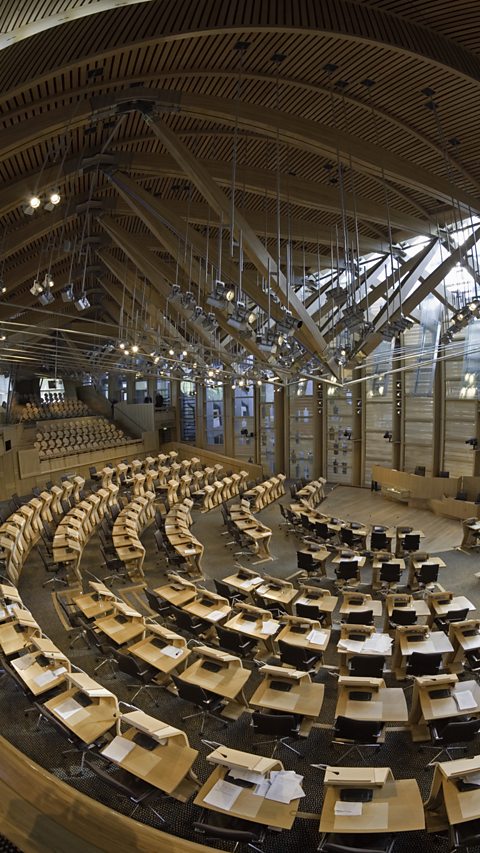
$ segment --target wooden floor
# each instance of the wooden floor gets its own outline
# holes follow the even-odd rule
[[[462,538],[461,521],[440,517],[429,511],[409,508],[406,504],[389,500],[382,497],[380,493],[359,488],[336,486],[321,505],[321,510],[340,518],[371,524],[383,524],[390,527],[401,525],[410,525],[423,531],[425,537],[421,542],[421,549],[432,553],[445,551],[459,546]]]

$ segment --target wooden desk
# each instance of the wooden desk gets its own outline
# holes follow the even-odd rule
[[[13,620],[0,625],[0,647],[3,653],[7,658],[17,654],[27,647],[32,637],[35,633],[41,634],[41,628],[34,621],[30,624],[20,622],[18,618],[14,618]]]
[[[241,788],[238,796],[231,809],[227,810],[207,803],[205,799],[217,781],[224,779],[232,768],[237,767],[252,770],[257,773],[260,781],[262,776],[268,778],[271,770],[283,770],[283,765],[278,761],[253,754],[245,753],[225,747],[220,747],[206,758],[212,762],[224,762],[218,764],[202,787],[194,800],[194,804],[211,810],[271,827],[277,829],[290,829],[295,819],[298,809],[300,800],[296,799],[287,804],[281,803],[258,796],[249,788]]]
[[[309,673],[273,666],[263,666],[260,671],[262,681],[255,691],[250,700],[250,706],[277,711],[282,713],[299,715],[306,718],[300,726],[299,732],[300,736],[306,737],[309,733],[314,720],[319,717],[324,697],[324,684],[312,683]],[[278,689],[278,683],[289,686],[288,690]]]
[[[372,720],[384,722],[406,722],[408,718],[408,710],[404,692],[401,688],[387,688],[384,679],[380,678],[364,677],[340,676],[338,684],[338,695],[335,716],[345,716],[352,719],[361,720]],[[370,699],[364,700],[355,698],[357,693],[370,693]]]
[[[323,546],[313,545],[300,549],[298,553],[312,558],[318,566],[318,573],[322,576],[326,576],[326,564],[331,555],[331,552]]]
[[[410,610],[414,612],[416,617],[415,622],[422,618],[427,618],[430,614],[430,610],[426,602],[422,599],[414,599],[411,595],[403,593],[392,593],[386,596],[386,603],[384,627],[386,633],[389,629],[389,621],[391,618],[394,610]]]
[[[133,611],[125,605],[115,602],[114,605],[114,611],[111,615],[95,620],[94,626],[117,645],[120,646],[130,642],[144,633],[145,627],[144,619],[137,611]]]
[[[297,604],[303,604],[318,609],[319,612],[326,615],[325,623],[330,626],[332,622],[332,614],[338,602],[338,597],[330,595],[329,590],[320,588],[302,583],[299,583],[299,590],[300,588],[299,596],[294,603],[295,612],[298,614],[297,609]]]
[[[339,611],[340,614],[345,615],[352,613],[362,613],[366,611],[372,611],[373,618],[382,616],[383,605],[382,601],[377,599],[373,600],[371,595],[358,592],[349,592],[343,594],[343,599]]]
[[[278,579],[267,579],[260,585],[255,587],[255,598],[259,598],[263,602],[269,602],[273,604],[278,604],[283,606],[287,612],[292,612],[292,606],[295,599],[298,595],[298,590],[294,588],[292,583]]]
[[[287,617],[286,623],[280,632],[276,637],[276,642],[282,641],[292,646],[306,649],[317,653],[321,656],[327,648],[330,639],[331,631],[327,628],[321,626],[319,621],[301,617]],[[318,635],[314,638],[311,637],[313,631]],[[280,621],[285,623],[285,618],[282,617]]]
[[[392,669],[395,673],[396,678],[400,680],[406,678],[406,658],[414,652],[422,654],[438,654],[445,655],[453,651],[453,647],[447,636],[441,631],[429,632],[427,626],[414,625],[409,628],[396,628],[394,655],[392,661]],[[419,641],[411,641],[408,639],[409,635],[418,636],[423,633],[423,639]]]
[[[193,775],[188,785],[182,784],[186,782],[194,761],[198,755],[198,751],[190,747],[185,732],[137,710],[120,716],[119,729],[127,728],[121,735],[120,731],[109,745],[101,751],[102,755],[137,778],[184,802],[193,791],[199,788],[193,783]],[[142,746],[142,737],[157,743],[152,750]]]
[[[79,594],[72,597],[73,602],[87,619],[95,619],[111,612],[114,606],[115,594],[102,583],[90,582],[92,588],[92,592]]]
[[[232,610],[228,600],[218,595],[207,590],[198,590],[198,598],[195,599],[184,605],[182,609],[192,615],[212,624],[223,623],[229,616]]]
[[[435,764],[430,794],[425,806],[428,832],[436,832],[446,829],[451,825],[460,824],[480,817],[480,787],[464,791],[458,789],[457,784],[459,780],[469,781],[470,773],[475,779],[480,772],[480,755],[472,758],[463,758]]]
[[[376,633],[374,626],[364,626],[344,623],[341,625],[340,638],[337,647],[337,651],[340,656],[340,675],[348,675],[348,661],[350,657],[360,655],[376,655],[384,657],[388,657],[391,653],[391,639],[388,634]]]
[[[152,624],[148,626],[146,637],[128,648],[128,653],[133,655],[167,676],[173,671],[183,667],[191,652],[187,646],[185,638],[162,626]]]
[[[176,607],[181,607],[196,597],[198,593],[197,587],[190,583],[179,578],[172,578],[169,583],[154,589],[155,594],[167,602]]]
[[[326,833],[332,832],[345,833],[392,833],[425,829],[425,821],[421,794],[415,779],[394,780],[390,768],[365,768],[327,767],[324,780],[325,796],[320,823],[320,831]],[[335,804],[340,801],[340,793],[342,789],[356,787],[371,788],[373,793],[372,801],[362,804],[361,815],[335,815]]]
[[[415,572],[419,571],[422,566],[438,565],[439,569],[447,567],[445,563],[440,557],[431,556],[424,560],[419,560],[414,557],[411,557],[409,563],[408,586],[412,589],[418,589],[418,585],[415,581]]]
[[[436,676],[415,677],[414,682],[412,705],[409,718],[413,741],[430,741],[428,723],[440,719],[451,719],[462,716],[480,716],[480,686],[477,682],[472,680],[459,682],[456,674],[440,674]],[[472,698],[472,707],[461,709],[456,699],[461,693],[467,693],[467,698]],[[443,691],[448,692],[448,696],[438,696]]]
[[[272,653],[274,652],[273,639],[281,627],[280,621],[272,619],[270,611],[237,602],[235,606],[236,614],[225,623],[225,628],[238,631],[243,634],[264,644],[266,650]]]
[[[223,582],[233,588],[246,593],[250,593],[263,582],[263,578],[253,571],[245,567],[239,568],[237,573],[223,578]]]
[[[452,622],[449,627],[449,638],[453,646],[453,652],[447,658],[449,672],[458,672],[463,670],[463,660],[465,653],[480,649],[480,619],[471,619],[460,622]]]
[[[386,555],[381,555],[376,554],[373,559],[372,566],[372,588],[377,589],[381,587],[380,577],[380,573],[383,563],[387,563],[393,566],[397,566],[401,572],[405,570],[406,566],[404,559],[400,557],[394,557],[390,554]]]
[[[249,670],[244,669],[240,659],[231,655],[218,650],[205,647],[197,647],[193,650],[199,658],[179,675],[182,680],[200,687],[222,697],[228,701],[220,713],[230,719],[237,719],[249,705],[243,693],[245,685],[249,679],[251,674]],[[212,671],[206,668],[205,664],[209,666],[213,663],[220,667],[218,671]]]
[[[466,610],[470,611],[477,610],[475,606],[467,597],[446,592],[438,592],[429,596],[427,600],[431,610],[431,614],[427,624],[432,625],[436,617],[442,617],[447,616],[451,611]],[[447,603],[443,603],[447,598],[451,598]]]
[[[47,701],[44,706],[67,728],[79,739],[88,744],[93,743],[99,738],[116,725],[117,720],[120,715],[116,696],[85,674],[86,673],[69,673],[66,677],[70,686],[67,690]],[[92,701],[86,708],[76,701],[75,696],[83,693]]]

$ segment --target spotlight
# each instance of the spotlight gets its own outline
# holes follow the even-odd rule
[[[39,297],[39,301],[41,305],[46,306],[54,302],[55,301],[55,297],[51,291],[49,290],[45,290]]]
[[[126,346],[127,345],[123,342],[121,342],[119,343],[119,347],[121,350],[125,350]]]
[[[75,306],[79,312],[82,311],[86,310],[90,307],[90,303],[86,295],[82,295],[82,296],[78,298],[75,302]]]
[[[50,192],[49,197],[47,202],[44,206],[44,209],[51,211],[60,203],[61,197],[59,191],[56,189]]]
[[[175,284],[173,286],[172,284],[171,292],[169,298],[170,301],[174,301],[180,298],[181,298],[181,289],[179,285]]]
[[[242,331],[247,331],[248,317],[249,313],[245,302],[239,301],[235,305],[233,313],[227,320],[227,324],[236,329]]]
[[[30,289],[31,294],[35,296],[39,296],[43,291],[44,289],[42,285],[36,278],[31,288]]]
[[[133,346],[132,344],[131,351],[134,353],[138,353],[139,349],[139,346],[135,344]]]
[[[223,281],[218,280],[214,282],[214,287],[212,292],[206,301],[208,305],[219,308],[225,307],[225,303],[233,301],[235,294],[235,290],[231,287],[226,285]]]
[[[173,349],[171,347],[169,350],[169,354],[170,356],[174,356],[174,354],[175,354]]]
[[[61,298],[63,302],[69,303],[74,301],[74,293],[73,286],[71,283],[66,286],[64,290],[61,291]]]
[[[29,206],[34,210],[38,209],[40,206],[41,202],[40,198],[36,195],[34,195],[30,197],[29,202]]]
[[[45,290],[48,288],[51,289],[54,287],[54,281],[50,273],[46,273],[44,279],[42,283]]]

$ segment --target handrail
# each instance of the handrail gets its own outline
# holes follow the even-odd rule
[[[2,833],[25,853],[49,853],[53,850],[67,850],[72,853],[130,853],[134,850],[140,853],[152,853],[155,849],[160,853],[167,850],[171,853],[211,853],[211,847],[174,836],[125,816],[75,789],[48,772],[18,750],[4,738],[0,736],[0,823]]]

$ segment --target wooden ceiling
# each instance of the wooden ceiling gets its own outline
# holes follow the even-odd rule
[[[221,242],[219,192],[245,228],[234,237],[245,245],[245,294],[251,307],[260,304],[257,332],[269,328],[261,288],[267,264],[279,302],[302,318],[294,299],[307,302],[303,273],[337,266],[346,244],[352,254],[388,256],[404,241],[423,234],[434,240],[459,220],[480,214],[480,174],[479,147],[480,25],[477,0],[321,0],[297,0],[296,4],[226,3],[221,0],[188,3],[178,0],[4,0],[0,9],[0,226],[3,230],[0,257],[6,293],[0,297],[0,318],[16,345],[5,342],[1,365],[19,362],[18,343],[22,336],[51,336],[70,335],[79,359],[74,369],[84,369],[92,348],[103,346],[121,319],[150,339],[180,335],[191,346],[205,346],[188,313],[168,301],[169,287],[177,279],[185,292],[195,286],[198,303],[205,308],[212,277],[208,264],[218,264],[219,242],[225,259],[229,259],[231,216],[224,216]],[[91,308],[82,315],[57,295],[68,280],[82,281],[87,230],[90,238],[99,237],[104,271],[88,273]],[[297,337],[303,365],[316,359],[333,370],[331,349],[339,319],[333,298],[330,330],[318,321],[318,333],[305,322]],[[248,353],[265,363],[267,356],[217,315],[218,331],[209,350],[224,363]],[[49,269],[54,274],[56,301],[43,309],[30,291],[33,278]],[[134,185],[150,213],[155,199],[166,206],[156,219],[178,239],[172,243],[141,215]],[[45,193],[58,186],[63,202],[51,212],[43,208]],[[246,241],[247,225],[267,251],[262,261]],[[32,345],[31,367],[46,370],[52,363]],[[275,271],[278,254],[292,293],[285,297]],[[102,161],[86,171],[85,160],[100,154],[116,157],[112,170]],[[32,193],[39,193],[43,205],[30,217],[24,209]],[[179,150],[166,150],[165,133],[175,133]],[[238,246],[228,278],[238,285]],[[87,266],[98,266],[95,242],[91,242]],[[158,259],[158,276],[150,275],[145,258]],[[129,198],[120,192],[114,175],[129,183]],[[71,364],[73,347],[67,347],[60,366]],[[129,307],[126,298],[126,276],[133,276]],[[116,275],[105,261],[106,253],[119,264]],[[99,203],[87,218],[83,212],[87,201]],[[115,357],[107,353],[102,368],[113,368]],[[83,246],[78,259],[67,245]],[[349,303],[359,302],[352,283]],[[394,309],[395,291],[385,292]],[[127,236],[132,250],[124,252]]]

